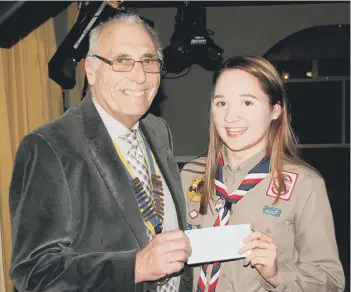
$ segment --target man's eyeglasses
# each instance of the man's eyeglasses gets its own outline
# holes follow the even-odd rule
[[[140,61],[137,61],[133,59],[129,58],[119,57],[113,60],[110,60],[95,54],[91,56],[94,57],[112,66],[112,70],[116,72],[128,72],[132,70],[136,62],[141,63],[143,67],[144,72],[149,73],[160,73],[163,64],[161,60],[157,59],[150,58],[146,58]]]

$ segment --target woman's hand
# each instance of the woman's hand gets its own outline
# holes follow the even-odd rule
[[[244,265],[245,267],[249,265],[256,268],[263,278],[273,286],[276,287],[281,283],[281,276],[278,270],[277,259],[278,252],[277,247],[271,237],[259,231],[252,233],[243,240],[245,245],[238,250],[238,253],[241,254],[251,249],[251,253],[244,259]]]

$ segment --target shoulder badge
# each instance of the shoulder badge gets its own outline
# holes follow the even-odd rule
[[[204,182],[203,179],[195,178],[192,180],[192,184],[189,188],[187,192],[187,195],[190,201],[195,202],[200,202],[204,186]]]
[[[293,191],[295,185],[298,177],[298,173],[291,172],[287,172],[283,171],[285,187],[286,187],[285,193],[284,191],[280,196],[280,199],[287,200],[289,200]],[[277,197],[278,193],[273,180],[271,180],[271,182],[266,193],[267,196],[273,197]]]

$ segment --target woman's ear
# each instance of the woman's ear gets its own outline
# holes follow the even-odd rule
[[[277,103],[277,105],[276,103],[273,107],[272,114],[272,120],[274,120],[278,119],[281,114],[282,110],[282,109],[281,105]]]

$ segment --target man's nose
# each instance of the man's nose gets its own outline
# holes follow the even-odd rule
[[[146,80],[146,74],[143,68],[143,66],[141,62],[135,62],[134,66],[131,71],[130,73],[131,75],[131,79],[136,81],[139,84],[143,84]]]

